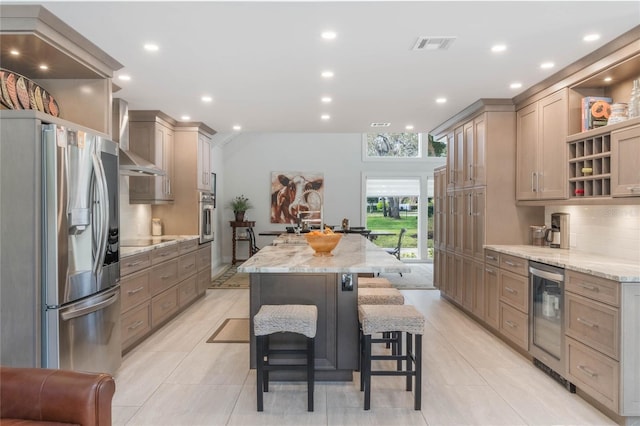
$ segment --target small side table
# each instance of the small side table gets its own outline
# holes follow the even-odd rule
[[[238,238],[236,230],[238,228],[253,228],[255,225],[255,221],[230,221],[230,225],[232,228],[232,264],[234,265],[238,262],[242,262],[245,260],[236,258],[236,247],[237,241],[249,241],[248,237]],[[249,246],[249,257],[251,256],[250,251],[251,253],[251,249]]]

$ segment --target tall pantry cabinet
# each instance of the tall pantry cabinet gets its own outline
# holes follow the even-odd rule
[[[493,319],[500,315],[497,311],[499,293],[491,287],[493,282],[485,270],[483,245],[488,244],[529,244],[529,225],[544,223],[544,207],[516,207],[515,199],[516,147],[516,120],[515,107],[510,100],[483,99],[475,103],[434,130],[435,139],[447,142],[449,148],[447,166],[435,170],[435,186],[434,279],[443,296],[483,321],[495,327]]]

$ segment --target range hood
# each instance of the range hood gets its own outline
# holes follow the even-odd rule
[[[112,137],[115,141],[119,143],[119,156],[120,162],[119,173],[122,175],[135,176],[165,176],[166,172],[151,162],[130,151],[129,150],[129,135],[128,104],[122,99],[115,98],[112,104],[112,118],[113,122]]]

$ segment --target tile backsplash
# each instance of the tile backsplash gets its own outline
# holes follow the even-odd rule
[[[549,228],[551,213],[562,212],[570,214],[570,248],[581,251],[640,262],[640,206],[633,205],[605,206],[553,206],[545,208],[545,223]]]
[[[120,211],[120,234],[123,239],[129,239],[142,236],[147,236],[151,235],[151,220],[152,214],[151,209],[151,205],[147,204],[129,204],[129,178],[126,176],[120,176],[120,189],[119,193]]]

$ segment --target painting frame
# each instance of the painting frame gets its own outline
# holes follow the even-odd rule
[[[271,171],[270,186],[271,204],[270,223],[294,225],[298,223],[299,216],[304,212],[309,212],[303,218],[321,221],[324,204],[324,195],[325,181],[323,172],[303,171]]]

